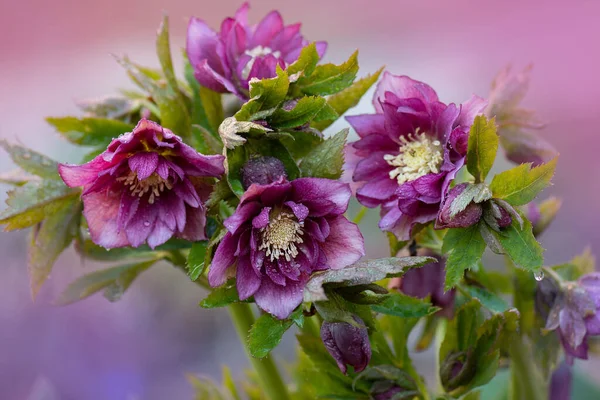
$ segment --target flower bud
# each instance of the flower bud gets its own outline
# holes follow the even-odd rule
[[[567,363],[563,361],[557,368],[553,373],[551,377],[549,395],[549,400],[571,400],[572,373],[571,369]]]
[[[482,205],[470,200],[466,207],[459,207],[463,210],[453,215],[453,209],[456,209],[457,205],[456,203],[461,201],[461,194],[468,188],[469,184],[464,183],[456,186],[449,191],[442,205],[435,224],[436,229],[453,228],[465,228],[476,224],[480,219],[483,212]]]
[[[244,165],[241,170],[242,183],[245,190],[253,184],[268,185],[282,178],[288,179],[283,163],[278,159],[274,157],[262,156],[249,159]]]
[[[364,370],[370,361],[371,355],[371,349],[367,329],[362,320],[358,317],[354,315],[354,319],[359,326],[353,326],[352,324],[344,322],[335,322],[333,323],[325,321],[322,325],[321,330],[321,338],[327,350],[337,363],[341,371],[345,374],[347,373],[347,365],[353,366],[355,372],[360,372]]]
[[[459,352],[453,352],[447,355],[447,356],[440,367],[440,374],[441,382],[445,390],[449,392],[461,386],[468,384],[476,373],[476,367],[473,362],[474,358],[472,355],[472,351],[461,351]]]

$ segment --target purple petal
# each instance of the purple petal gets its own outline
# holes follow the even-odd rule
[[[194,208],[186,205],[186,211],[187,217],[184,229],[176,236],[191,241],[195,241],[208,240],[205,232],[206,220],[206,210],[204,207],[200,207]],[[178,210],[174,210],[174,212],[178,212]]]
[[[270,218],[270,213],[271,207],[264,207],[261,211],[257,216],[253,218],[252,222],[252,226],[257,229],[260,229],[265,227],[269,224]]]
[[[382,78],[376,88],[373,103],[378,113],[382,112],[382,109],[379,103],[378,99],[384,99],[385,92],[391,92],[400,98],[417,98],[421,100],[425,103],[437,102],[438,98],[436,92],[429,86],[422,82],[414,80],[406,76],[397,76],[385,71]]]
[[[375,207],[385,202],[393,196],[398,189],[397,181],[387,178],[382,179],[366,183],[364,186],[357,190],[357,198],[360,203],[368,207]]]
[[[132,247],[137,247],[146,241],[151,232],[153,231],[158,214],[157,208],[143,201],[141,201],[134,216],[131,217],[125,228],[125,232]]]
[[[322,200],[326,200],[334,204],[334,208],[328,214],[337,215],[342,214],[346,211],[351,194],[350,185],[337,181],[320,178],[299,178],[291,182],[293,189],[291,196],[292,200],[298,203],[302,203],[308,206],[307,202]],[[321,210],[313,208],[309,206],[310,211],[310,215],[318,214]],[[313,202],[312,204],[318,204]]]
[[[223,93],[228,92],[237,93],[237,90],[231,81],[218,73],[209,66],[206,59],[199,62],[194,69],[194,75],[198,82],[203,86],[219,93]]]
[[[349,221],[343,216],[339,216],[329,220],[330,233],[325,242],[320,245],[321,249],[326,256],[329,267],[333,269],[341,269],[353,263],[365,255],[364,244],[364,239],[357,225]]]
[[[264,261],[264,269],[271,281],[278,285],[286,286],[286,279],[284,275],[279,271],[277,260],[270,261],[267,257]]]
[[[228,268],[235,262],[234,254],[237,248],[238,236],[235,236],[228,232],[218,246],[213,258],[208,274],[208,279],[209,283],[213,288],[224,284],[227,280],[228,275],[227,272]]]
[[[460,111],[460,115],[456,123],[459,125],[467,126],[471,126],[474,122],[475,116],[482,114],[488,104],[487,100],[473,94],[470,99],[465,102],[461,104]]]
[[[113,165],[112,163],[105,161],[101,154],[88,163],[81,165],[59,164],[58,171],[65,184],[70,187],[77,187],[89,185],[97,179],[100,172]]]
[[[275,284],[269,279],[263,279],[260,287],[254,295],[255,300],[258,306],[263,310],[275,316],[280,319],[285,319],[302,303],[303,297],[303,290],[306,283],[306,278],[296,282],[290,280],[286,286],[280,286]]]
[[[173,236],[173,230],[169,228],[166,224],[159,219],[157,219],[155,223],[154,228],[147,238],[147,242],[149,246],[153,249],[157,246],[163,244]]]
[[[83,196],[84,209],[83,213],[88,223],[91,238],[94,243],[107,249],[126,246],[130,245],[124,231],[118,229],[118,225],[117,218],[120,206],[120,194],[113,194],[108,191],[104,193],[91,193]]]
[[[283,19],[278,11],[272,11],[264,17],[257,25],[249,45],[248,48],[253,48],[261,45],[268,48],[271,41],[283,28]]]
[[[155,171],[158,165],[159,157],[158,153],[154,152],[141,152],[135,154],[128,159],[128,164],[131,171],[136,172],[138,180],[142,180],[146,179],[152,175]]]
[[[385,133],[384,121],[385,121],[383,114],[361,114],[363,115],[350,116],[344,117],[347,121],[361,138],[374,134],[380,134]]]
[[[298,220],[299,221],[304,221],[307,217],[309,214],[309,209],[305,205],[296,203],[292,201],[288,201],[284,203],[284,204],[290,208]]]
[[[229,232],[235,234],[240,227],[244,224],[249,221],[258,214],[262,207],[258,202],[249,202],[251,203],[246,203],[238,207],[234,214],[225,220],[223,224],[227,228]]]
[[[244,300],[253,295],[257,291],[261,284],[261,278],[256,274],[251,265],[249,257],[240,257],[237,261],[236,284],[237,289],[240,300]]]

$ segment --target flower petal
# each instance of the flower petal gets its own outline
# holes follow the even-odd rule
[[[306,205],[306,201],[325,200],[332,202],[335,206],[328,214],[337,215],[342,214],[346,211],[351,194],[350,185],[337,181],[320,178],[300,178],[291,182],[293,189],[291,199],[297,203],[302,203]],[[309,207],[310,211],[310,215],[315,215],[312,213],[319,213],[320,210]]]
[[[228,276],[227,269],[232,266],[235,261],[234,254],[237,248],[238,236],[235,236],[228,232],[218,246],[213,258],[208,274],[208,278],[209,284],[213,287],[220,286],[226,282]]]
[[[364,243],[364,239],[357,225],[349,221],[343,216],[339,216],[329,220],[330,233],[325,242],[320,244],[321,249],[327,258],[328,266],[333,269],[341,269],[353,263],[365,255]]]
[[[103,193],[90,193],[82,197],[84,205],[84,209],[83,213],[87,221],[92,241],[98,245],[108,249],[112,248],[128,246],[130,244],[124,231],[118,229],[117,218],[120,206],[120,194],[116,193],[105,192]]]
[[[276,285],[269,279],[263,279],[260,287],[254,295],[255,300],[258,306],[263,310],[271,314],[280,319],[285,319],[302,303],[303,297],[303,290],[307,280],[308,279],[304,278],[297,282],[291,281],[285,286]]]
[[[237,289],[240,300],[244,300],[253,295],[257,291],[261,284],[261,279],[255,272],[251,266],[249,257],[240,257],[237,261],[236,284]]]
[[[406,76],[397,76],[385,71],[380,81],[377,86],[375,91],[373,103],[378,113],[383,112],[378,100],[383,100],[386,92],[391,92],[400,98],[416,98],[421,100],[425,103],[437,102],[439,100],[435,91],[428,85],[422,82],[414,80]]]

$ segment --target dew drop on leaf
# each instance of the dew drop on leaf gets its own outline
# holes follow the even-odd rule
[[[538,282],[543,280],[544,278],[544,272],[540,270],[540,271],[535,272],[534,275],[535,280],[538,281]]]

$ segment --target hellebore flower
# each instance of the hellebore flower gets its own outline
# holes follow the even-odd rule
[[[210,192],[210,186],[201,179],[205,177],[219,177],[224,173],[223,156],[217,155],[205,156],[195,151],[169,130],[152,121],[142,119],[132,132],[125,133],[112,141],[104,152],[86,164],[80,165],[59,164],[59,174],[68,187],[83,187],[82,198],[84,205],[83,213],[86,218],[92,240],[97,244],[106,248],[130,246],[136,247],[145,242],[152,248],[164,243],[174,235],[192,241],[205,240],[205,209],[203,203]]]
[[[401,278],[392,278],[389,285],[390,289],[396,289],[409,296],[420,298],[430,297],[430,300],[433,306],[441,307],[440,314],[450,318],[452,316],[455,296],[455,289],[444,292],[445,272],[445,260],[437,256],[438,262],[425,265],[422,267],[409,269]],[[431,253],[425,253],[426,256],[435,256]]]
[[[587,336],[593,336],[600,335],[600,273],[591,273],[583,276],[576,282],[567,282],[562,289],[555,286],[553,291],[549,284],[544,285],[540,284],[536,292],[536,307],[544,316],[544,311],[540,304],[548,305],[552,303],[546,322],[546,330],[556,330],[567,355],[567,362],[572,363],[572,357],[587,359]],[[552,291],[555,297],[552,302]],[[549,279],[545,278],[543,282]]]
[[[371,348],[369,340],[368,333],[363,321],[358,317],[354,315],[354,319],[359,326],[355,326],[346,322],[323,322],[321,329],[321,338],[327,350],[334,359],[343,373],[347,374],[347,365],[352,366],[357,373],[363,371],[367,366],[371,357]]]
[[[253,78],[262,79],[276,76],[276,65],[285,68],[298,59],[301,49],[310,43],[300,33],[301,24],[297,24],[285,26],[279,12],[273,10],[255,26],[248,25],[247,16],[249,4],[245,2],[237,11],[234,17],[226,18],[222,23],[219,32],[215,32],[203,21],[197,18],[191,18],[188,28],[186,49],[188,58],[194,70],[195,77],[201,85],[221,93],[232,92],[243,100],[247,100],[249,81]],[[327,47],[326,42],[316,42],[317,53],[322,57]]]
[[[243,195],[235,213],[224,222],[227,232],[217,249],[208,276],[210,285],[214,287],[224,284],[229,276],[235,275],[239,297],[243,300],[253,296],[259,307],[281,319],[287,318],[303,299],[303,289],[313,271],[344,268],[364,255],[364,240],[357,226],[346,219],[343,215],[347,208],[351,193],[347,184],[332,180],[317,178],[303,178],[287,181],[282,177],[276,181],[266,185],[253,183]]]
[[[556,369],[552,374],[550,382],[549,396],[549,400],[571,400],[571,395],[572,381],[573,379],[571,367],[565,362],[562,362]]]
[[[518,164],[532,162],[535,166],[546,162],[556,156],[556,151],[551,144],[530,129],[541,129],[545,125],[535,115],[534,111],[519,107],[528,90],[532,66],[528,66],[522,71],[516,74],[511,73],[511,67],[507,66],[497,74],[493,82],[489,98],[489,103],[485,114],[491,117],[495,116],[501,143],[508,159]]]
[[[382,206],[380,228],[394,233],[400,240],[408,240],[413,227],[418,223],[426,223],[434,220],[450,183],[464,163],[467,147],[469,130],[475,116],[481,112],[486,104],[484,100],[475,96],[462,105],[440,103],[434,90],[426,84],[404,76],[396,76],[386,72],[377,87],[374,98],[376,113],[346,117],[359,136],[359,140],[351,144],[360,160],[356,165],[353,175],[354,182],[365,182],[357,191],[357,199],[367,207]]]

